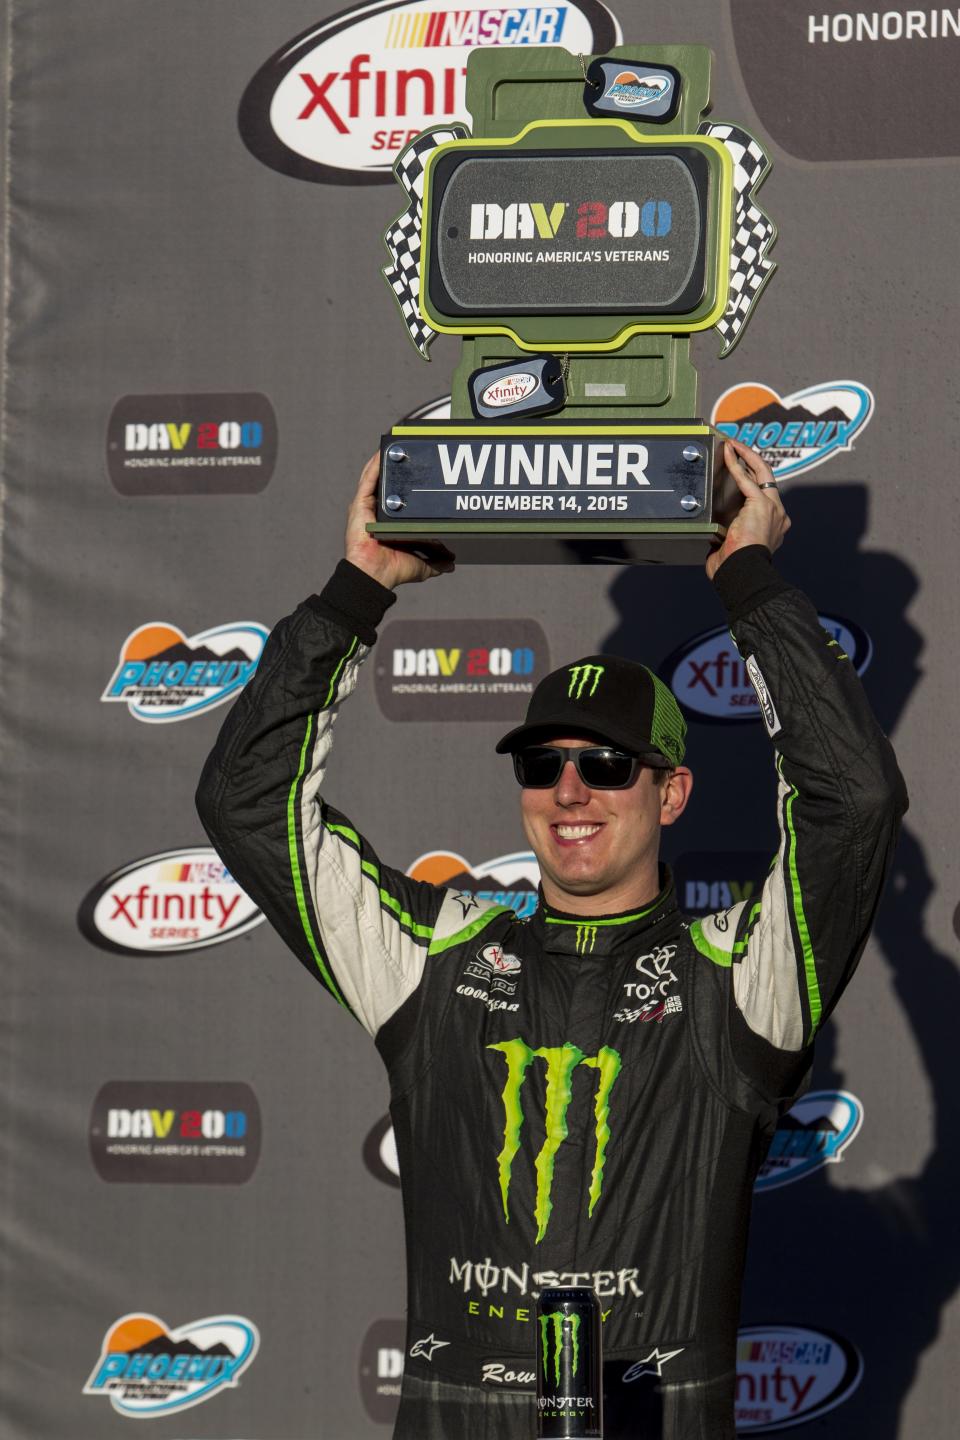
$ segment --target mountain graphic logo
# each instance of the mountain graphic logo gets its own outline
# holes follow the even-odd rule
[[[235,696],[254,674],[269,632],[257,622],[239,622],[219,626],[188,638],[179,628],[166,622],[147,622],[129,634],[121,647],[118,664],[100,700],[125,703],[135,718],[152,724],[177,721],[212,708]]]
[[[520,919],[529,918],[537,908],[538,899],[539,867],[532,851],[517,852],[478,863],[471,862],[456,852],[432,851],[418,857],[406,871],[410,877],[460,892],[465,896],[475,896],[477,900],[491,902],[514,910]]]
[[[838,455],[852,452],[853,442],[871,420],[875,405],[873,393],[860,381],[840,380],[815,385],[783,397],[762,382],[743,382],[725,391],[714,405],[711,421],[721,432],[759,451],[778,479],[796,476],[820,465]]]
[[[83,1389],[83,1394],[108,1397],[113,1408],[120,1414],[145,1418],[182,1410],[204,1402],[223,1389],[235,1387],[259,1349],[259,1333],[250,1320],[235,1316],[207,1317],[171,1331],[157,1316],[135,1311],[120,1318],[105,1335],[100,1356]]]
[[[827,1165],[841,1163],[844,1152],[858,1134],[863,1121],[864,1109],[861,1101],[852,1093],[839,1090],[822,1090],[808,1093],[780,1120],[766,1159],[760,1170],[754,1187],[755,1193],[774,1189],[799,1181]]]

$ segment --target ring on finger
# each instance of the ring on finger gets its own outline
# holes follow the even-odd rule
[[[759,489],[764,490],[777,487],[779,482],[775,479],[768,480],[770,481],[761,482],[758,487]]]

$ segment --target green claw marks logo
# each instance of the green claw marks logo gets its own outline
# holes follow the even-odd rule
[[[568,690],[568,697],[577,700],[592,697],[596,692],[600,679],[605,672],[604,666],[589,665],[575,665],[569,667],[570,679]]]
[[[609,1116],[610,1095],[622,1065],[620,1052],[603,1046],[596,1056],[588,1056],[574,1044],[568,1042],[561,1046],[532,1049],[519,1037],[512,1040],[489,1045],[488,1049],[502,1052],[507,1066],[507,1076],[502,1095],[504,1110],[504,1144],[498,1158],[500,1186],[505,1219],[509,1224],[509,1193],[513,1160],[520,1148],[523,1119],[521,1093],[528,1069],[536,1057],[546,1063],[545,1140],[535,1161],[536,1189],[534,1215],[537,1225],[536,1244],[544,1238],[552,1210],[551,1192],[556,1154],[568,1134],[567,1114],[572,1094],[572,1073],[580,1064],[598,1071],[598,1083],[594,1106],[596,1147],[590,1187],[588,1213],[591,1217],[601,1194],[606,1151],[610,1137]]]
[[[598,932],[598,926],[587,924],[577,924],[575,932],[575,946],[577,954],[584,954],[593,950],[595,946]]]
[[[571,1353],[569,1375],[575,1376],[579,1366],[579,1332],[582,1316],[559,1311],[540,1316],[542,1365],[544,1381],[550,1382],[550,1352],[552,1347],[554,1359],[554,1384],[559,1387],[561,1383],[560,1370],[565,1338],[569,1339]]]

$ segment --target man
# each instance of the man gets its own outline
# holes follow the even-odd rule
[[[228,719],[200,783],[200,816],[224,860],[307,968],[373,1037],[388,1069],[403,1188],[408,1258],[408,1331],[403,1396],[395,1435],[403,1440],[472,1440],[533,1435],[536,1293],[554,1283],[592,1287],[603,1309],[605,1432],[609,1440],[734,1440],[735,1337],[752,1186],[779,1116],[797,1094],[811,1065],[813,1038],[850,978],[869,932],[906,797],[891,749],[873,719],[852,666],[803,596],[778,577],[769,560],[790,526],[768,466],[746,447],[729,444],[726,455],[744,504],[707,565],[756,688],[775,750],[781,842],[759,900],[689,924],[678,914],[670,879],[658,869],[659,828],[680,818],[693,782],[682,762],[685,726],[671,693],[641,665],[593,655],[546,678],[533,694],[527,720],[496,747],[513,755],[525,832],[542,868],[541,904],[532,919],[388,870],[347,819],[319,799],[337,706],[349,695],[396,586],[452,570],[451,558],[421,559],[367,535],[378,473],[369,463],[349,513],[345,557],[328,586],[275,628],[258,670]]]

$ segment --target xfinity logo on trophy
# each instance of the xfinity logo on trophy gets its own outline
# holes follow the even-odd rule
[[[82,1394],[109,1397],[112,1407],[122,1415],[145,1418],[174,1413],[204,1402],[226,1388],[234,1388],[259,1349],[259,1333],[250,1320],[234,1316],[219,1316],[199,1320],[172,1331],[155,1315],[131,1312],[116,1322],[104,1338],[101,1355],[84,1387]]]
[[[856,1389],[863,1375],[863,1360],[853,1344],[829,1332],[788,1325],[744,1327],[738,1333],[735,1423],[738,1434],[764,1434],[784,1430],[819,1417],[843,1403]]]
[[[535,391],[540,383],[538,378],[526,372],[520,371],[498,380],[483,390],[481,398],[484,404],[493,408],[512,407]]]
[[[242,890],[211,846],[199,846],[162,852],[129,862],[96,883],[79,906],[78,925],[85,937],[95,945],[118,954],[139,955],[148,952],[164,954],[191,951],[217,944],[246,933],[264,920],[263,913]]]
[[[864,1114],[863,1104],[855,1095],[845,1091],[824,1090],[807,1093],[779,1122],[767,1157],[760,1170],[754,1187],[755,1193],[775,1189],[802,1179],[827,1165],[841,1163],[844,1152],[860,1131]]]
[[[205,493],[253,493],[264,489],[273,473],[278,449],[277,422],[271,403],[264,394],[158,395],[129,395],[118,401],[109,418],[107,434],[107,467],[113,485],[120,493],[131,495],[171,495]]]
[[[473,897],[513,909],[521,920],[527,918],[536,910],[538,902],[539,868],[533,851],[516,852],[475,865],[454,852],[435,851],[426,853],[413,862],[406,873],[411,877],[458,891],[464,896],[465,910]]]
[[[123,641],[117,666],[100,700],[126,704],[134,718],[151,723],[175,722],[220,705],[235,695],[254,674],[269,632],[255,621],[222,625],[188,638],[179,628],[161,620],[142,624]]]
[[[388,719],[400,722],[430,720],[512,720],[520,717],[536,684],[549,671],[549,652],[545,632],[535,620],[525,619],[395,621],[384,627],[375,654],[375,688],[379,706]]]
[[[599,54],[621,41],[620,27],[601,0],[566,0],[552,4],[494,5],[485,0],[406,0],[396,3],[368,0],[309,27],[294,39],[285,41],[250,81],[240,103],[238,122],[244,144],[265,164],[285,174],[322,183],[392,182],[391,166],[399,151],[425,128],[466,116],[464,94],[466,61],[476,47],[563,46],[572,53]]]
[[[699,720],[734,722],[762,719],[759,697],[746,662],[740,656],[727,628],[719,628],[695,637],[668,657],[658,671],[689,716]],[[853,621],[821,613],[819,617],[822,626],[862,676],[872,658],[872,643],[869,636]]]
[[[778,479],[795,476],[817,467],[836,455],[851,452],[854,438],[867,426],[874,412],[874,395],[865,385],[854,381],[834,381],[800,390],[783,398],[763,383],[751,382],[740,383],[723,392],[715,404],[710,421],[723,433],[760,451]]]
[[[101,1178],[107,1182],[237,1184],[248,1181],[259,1159],[261,1128],[259,1104],[252,1089],[243,1082],[175,1081],[110,1081],[100,1089],[93,1104],[89,1132],[91,1159]]]

